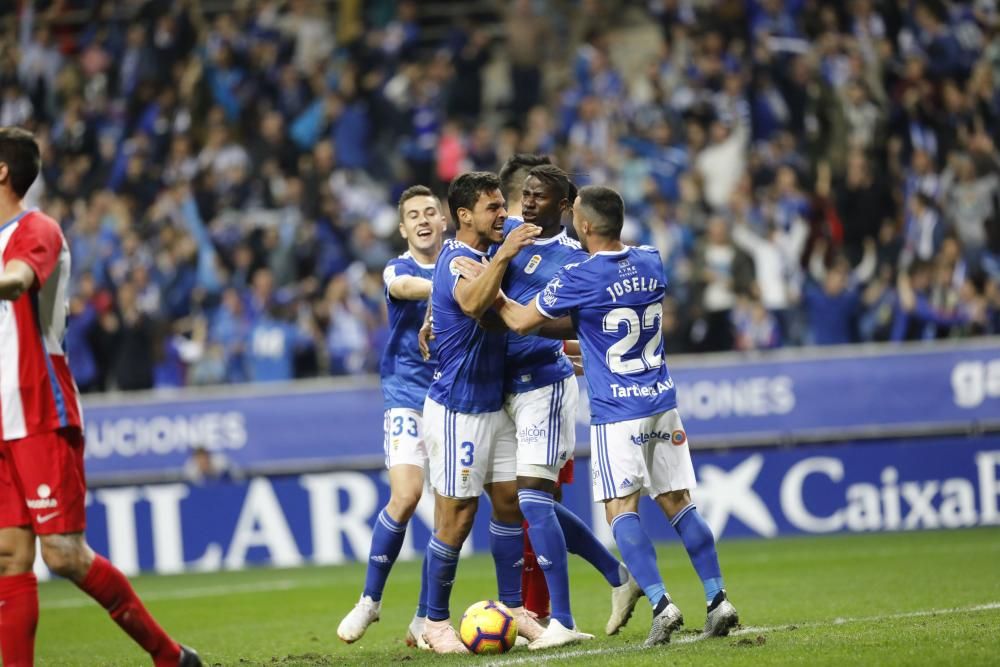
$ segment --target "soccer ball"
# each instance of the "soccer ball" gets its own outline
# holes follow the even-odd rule
[[[490,600],[475,603],[466,610],[462,617],[460,627],[460,635],[463,642],[470,651],[477,654],[498,654],[506,652],[514,646],[517,635],[517,625],[510,610],[502,603]]]

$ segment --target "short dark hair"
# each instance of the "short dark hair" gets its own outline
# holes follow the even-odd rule
[[[7,165],[10,176],[10,186],[19,199],[23,198],[37,177],[40,170],[40,150],[34,135],[29,131],[16,127],[2,127],[0,131],[0,161]]]
[[[620,239],[622,229],[624,221],[624,203],[620,194],[612,188],[596,185],[589,185],[579,189],[580,205],[587,209],[587,218],[592,224],[596,234],[615,240]]]
[[[538,179],[549,188],[553,190],[560,198],[565,198],[571,202],[575,199],[576,193],[576,188],[565,171],[557,166],[550,164],[544,164],[532,168],[527,174],[528,177],[534,177]]]
[[[440,200],[432,191],[429,187],[422,185],[415,185],[408,188],[402,192],[398,201],[398,210],[400,221],[403,219],[403,209],[405,202],[415,197],[424,196],[428,196],[434,198],[440,209]]]
[[[473,209],[481,194],[501,190],[501,183],[497,175],[490,172],[468,172],[460,175],[451,181],[448,191],[448,200],[450,212],[457,228],[459,224],[458,212],[459,208]]]
[[[519,198],[521,189],[529,171],[534,167],[541,165],[551,164],[551,159],[546,155],[522,153],[518,153],[511,156],[501,167],[499,171],[499,178],[502,184],[501,191],[506,199]]]

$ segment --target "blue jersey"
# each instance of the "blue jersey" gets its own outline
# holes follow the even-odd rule
[[[528,304],[543,289],[556,273],[565,265],[584,261],[589,257],[577,241],[570,239],[563,230],[556,236],[546,239],[536,239],[531,247],[522,249],[509,264],[501,287],[508,297],[522,304]],[[562,341],[548,339],[537,336],[523,336],[512,333],[508,335],[504,381],[504,391],[508,393],[522,393],[553,384],[574,375],[572,363],[564,353]],[[504,229],[505,235],[523,223],[522,218],[507,218]]]
[[[618,252],[598,252],[580,264],[568,266],[558,272],[536,299],[536,308],[550,319],[571,315],[581,345],[590,398],[592,424],[602,424],[648,417],[677,407],[675,389],[664,359],[662,340],[662,306],[666,282],[663,265],[656,248],[645,247],[628,247]]]
[[[250,334],[250,345],[249,362],[251,379],[256,382],[266,382],[291,380],[294,376],[294,357],[297,349],[311,343],[311,339],[296,326],[288,322],[275,320],[265,315],[253,327]]]
[[[474,414],[501,410],[503,399],[502,383],[506,334],[486,331],[476,321],[463,313],[453,294],[459,280],[459,272],[452,267],[452,262],[459,257],[467,257],[479,262],[486,255],[457,240],[449,239],[445,243],[434,272],[432,294],[433,328],[437,342],[438,364],[428,395],[434,401],[456,412]]]
[[[419,264],[408,252],[389,261],[383,273],[389,326],[388,338],[380,363],[381,382],[385,408],[407,408],[421,410],[436,367],[436,359],[433,353],[436,345],[432,341],[432,360],[424,361],[419,350],[418,334],[426,313],[427,301],[403,300],[392,297],[388,291],[392,283],[406,275],[432,280],[434,265]]]

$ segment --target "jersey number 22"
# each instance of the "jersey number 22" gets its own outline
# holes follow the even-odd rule
[[[663,362],[661,347],[662,339],[662,304],[654,303],[646,308],[641,319],[636,309],[624,307],[616,308],[607,313],[603,320],[603,329],[605,333],[618,333],[623,323],[626,329],[625,335],[608,349],[606,355],[607,365],[612,372],[618,374],[631,374],[659,367]],[[653,334],[642,350],[641,357],[626,359],[622,358],[634,348],[640,337],[641,330],[654,330]]]

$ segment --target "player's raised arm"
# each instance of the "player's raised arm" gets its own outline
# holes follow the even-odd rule
[[[16,259],[8,262],[0,276],[0,300],[14,301],[33,286],[35,279],[35,274],[32,268],[25,262]]]
[[[525,223],[509,233],[492,260],[480,276],[472,280],[465,279],[460,276],[454,292],[455,298],[463,313],[472,318],[479,319],[487,309],[491,307],[499,294],[500,286],[504,273],[511,259],[523,248],[531,244],[541,231],[540,227]]]
[[[496,310],[507,326],[513,331],[522,335],[530,335],[549,320],[532,305],[523,305],[507,298],[497,299]]]
[[[429,298],[422,325],[418,332],[418,347],[425,362],[431,358],[430,341],[434,339],[433,326],[432,302]]]
[[[412,276],[402,276],[391,283],[388,289],[391,296],[396,299],[403,300],[421,301],[429,299],[431,293],[432,281],[428,279]]]

